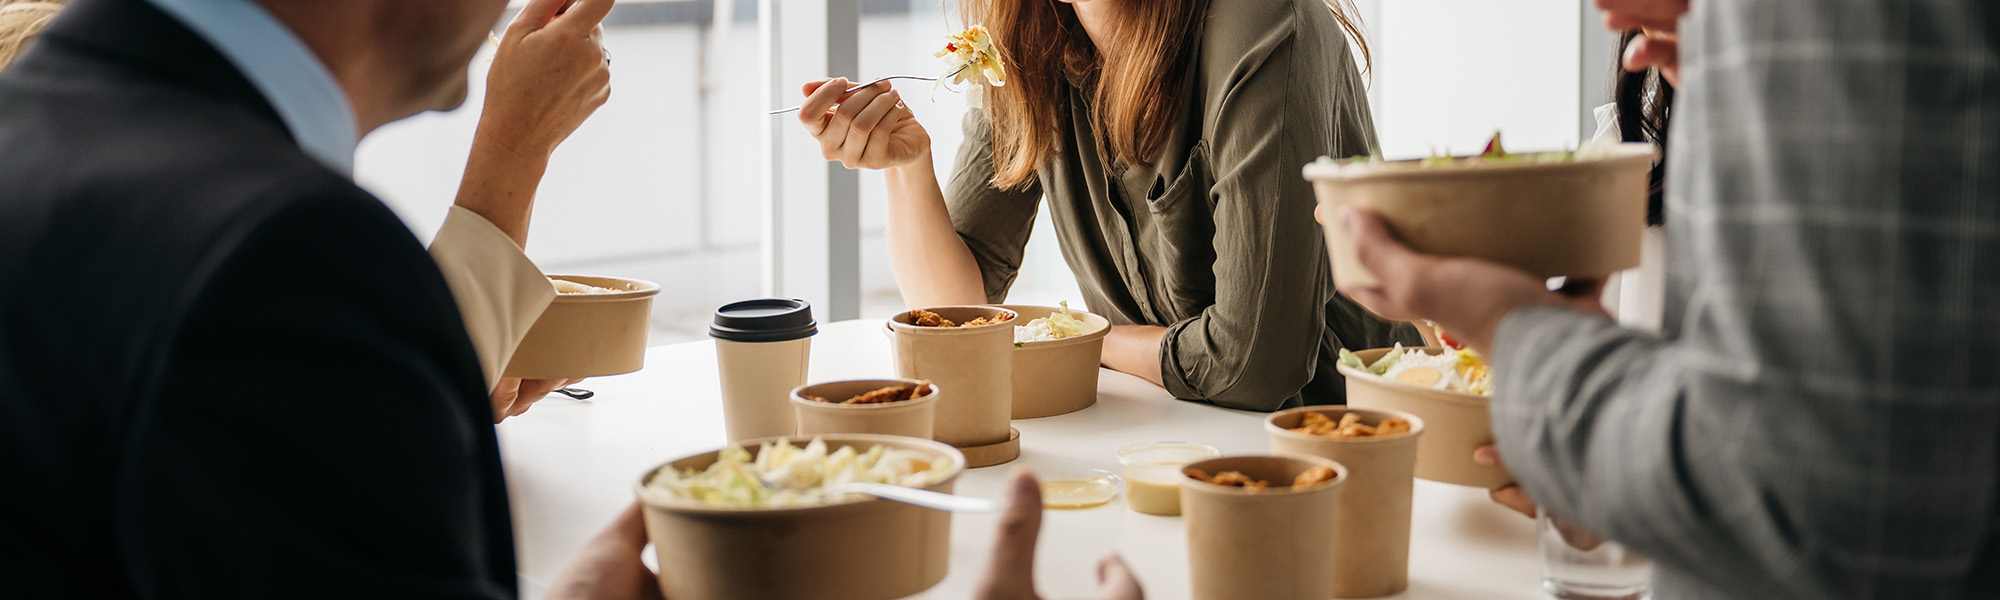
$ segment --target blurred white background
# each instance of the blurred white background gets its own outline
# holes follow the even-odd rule
[[[660,282],[651,342],[657,344],[703,338],[713,309],[726,302],[763,296],[767,289],[764,244],[767,214],[760,194],[769,150],[760,132],[766,120],[779,119],[776,134],[805,137],[792,118],[765,116],[774,106],[762,96],[757,2],[753,0],[622,0],[606,23],[606,45],[614,54],[614,98],[557,151],[540,190],[528,253],[546,272],[628,276]],[[1504,132],[1510,150],[1573,148],[1579,138],[1579,115],[1609,93],[1581,94],[1579,30],[1599,26],[1578,0],[1366,0],[1359,3],[1374,53],[1371,102],[1384,152],[1392,158],[1477,150],[1494,131]],[[457,112],[416,117],[376,132],[360,149],[357,178],[398,212],[421,239],[430,240],[454,197],[478,115],[485,70],[484,54],[474,62],[472,100]],[[956,9],[933,0],[860,0],[858,73],[835,73],[858,79],[893,74],[936,75],[942,65],[930,55],[943,36],[954,31]],[[860,178],[860,315],[882,318],[902,308],[884,253],[884,191],[880,173],[864,172]],[[1040,305],[1079,298],[1044,218],[1039,221],[1023,273],[1009,301]],[[941,177],[949,170],[965,105],[963,96],[943,91],[928,103],[929,83],[904,81],[900,88],[932,135]],[[784,8],[823,0],[771,0]],[[1213,0],[1215,10],[1227,10],[1228,0]]]

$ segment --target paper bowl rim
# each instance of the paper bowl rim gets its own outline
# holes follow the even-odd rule
[[[1426,425],[1422,418],[1405,411],[1375,408],[1360,408],[1345,406],[1307,406],[1283,410],[1269,415],[1264,420],[1266,431],[1271,434],[1304,441],[1314,441],[1345,444],[1372,444],[1393,442],[1416,438],[1424,432]],[[1412,428],[1409,432],[1383,437],[1372,436],[1366,437],[1344,438],[1331,437],[1299,432],[1277,425],[1276,421],[1281,417],[1296,414],[1334,411],[1359,411],[1387,413],[1406,420],[1412,423]]]
[[[1446,167],[1420,167],[1421,158],[1377,163],[1357,162],[1353,159],[1340,159],[1331,164],[1316,162],[1308,164],[1301,170],[1305,178],[1317,182],[1355,182],[1392,179],[1422,179],[1447,180],[1502,175],[1554,174],[1611,168],[1650,167],[1658,149],[1646,142],[1622,142],[1605,150],[1605,155],[1585,157],[1563,162],[1543,163],[1526,162]]]
[[[652,297],[658,294],[661,288],[657,283],[638,279],[608,276],[565,274],[545,274],[545,278],[556,279],[600,287],[605,287],[585,281],[579,281],[578,278],[605,281],[629,283],[636,289],[620,290],[603,294],[557,294],[553,302],[571,303],[584,302],[609,302],[633,300]]]
[[[818,511],[822,512],[876,502],[894,502],[878,498],[865,496],[858,500],[797,507],[765,508],[720,507],[697,501],[673,497],[662,492],[652,492],[647,487],[648,482],[662,469],[678,462],[720,452],[731,447],[752,447],[779,440],[788,440],[797,445],[809,443],[815,437],[829,442],[876,442],[891,441],[917,445],[953,461],[952,468],[942,477],[930,483],[927,488],[954,481],[968,469],[964,455],[951,445],[923,438],[881,434],[821,434],[767,437],[745,440],[714,449],[695,453],[664,461],[645,471],[639,478],[634,489],[639,501],[645,508],[663,510],[679,514],[722,517],[793,516]]]
[[[1337,370],[1352,381],[1357,377],[1368,383],[1380,385],[1396,391],[1409,392],[1413,395],[1432,400],[1470,404],[1477,404],[1483,406],[1490,404],[1490,397],[1462,392],[1417,386],[1396,381],[1370,372],[1364,369],[1357,369],[1342,363],[1337,365]],[[1431,346],[1423,346],[1419,347],[1405,346],[1403,350],[1420,349],[1434,355],[1442,353],[1443,348]],[[1391,350],[1395,348],[1375,348],[1354,352],[1357,355],[1378,350]]]

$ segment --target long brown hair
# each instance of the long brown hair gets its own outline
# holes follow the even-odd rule
[[[1123,0],[1126,12],[1107,43],[1118,51],[1100,54],[1082,28],[1071,5],[1050,0],[960,0],[963,21],[988,27],[1010,75],[1005,86],[985,88],[983,108],[991,123],[996,187],[1013,188],[1025,185],[1048,154],[1055,151],[1060,133],[1063,83],[1068,76],[1097,81],[1090,118],[1093,133],[1115,162],[1148,165],[1169,133],[1184,104],[1188,78],[1193,75],[1190,54],[1201,35],[1210,0]],[[1365,66],[1373,61],[1350,0],[1324,0],[1344,32],[1357,44]]]
[[[7,0],[0,0],[0,70],[13,62],[54,18],[63,6],[60,1],[45,1],[11,2]]]

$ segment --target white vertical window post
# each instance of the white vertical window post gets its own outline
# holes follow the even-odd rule
[[[762,198],[766,220],[763,244],[763,285],[766,295],[803,298],[816,306],[816,317],[825,322],[860,317],[859,174],[821,157],[819,144],[800,129],[794,115],[770,117],[761,133],[766,145]],[[793,106],[800,101],[799,86],[808,80],[832,76],[858,77],[859,0],[759,0],[759,19],[763,96],[771,107]]]
[[[1616,57],[1612,56],[1617,42],[1617,35],[1604,27],[1602,13],[1593,5],[1592,0],[1580,0],[1579,37],[1579,100],[1580,114],[1579,145],[1590,140],[1597,128],[1593,109],[1610,101]]]

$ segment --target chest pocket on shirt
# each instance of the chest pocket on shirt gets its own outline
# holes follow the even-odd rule
[[[1149,193],[1147,205],[1155,225],[1155,235],[1149,241],[1159,261],[1154,267],[1156,280],[1152,286],[1156,297],[1153,305],[1168,324],[1195,316],[1214,303],[1216,285],[1213,268],[1216,257],[1214,207],[1210,191],[1214,182],[1209,162],[1207,142],[1202,142],[1193,149],[1181,171],[1171,182],[1157,181],[1153,193]]]

